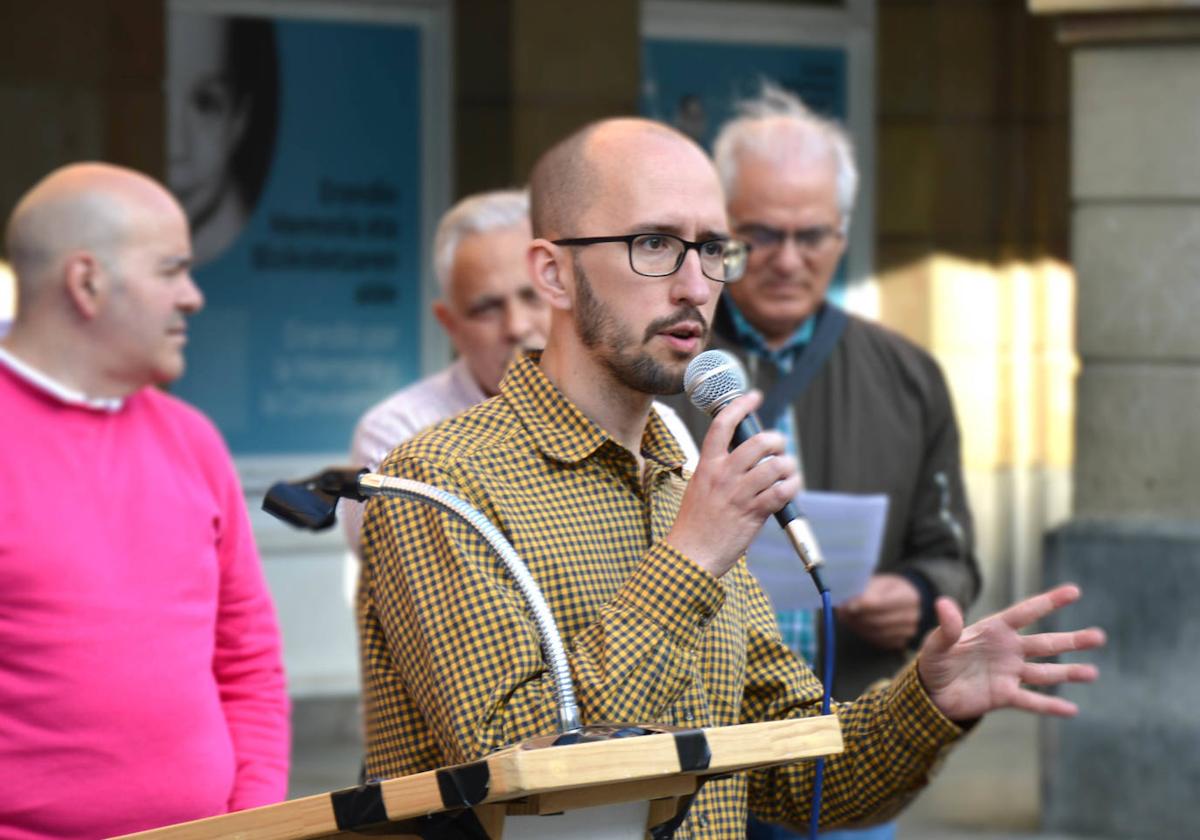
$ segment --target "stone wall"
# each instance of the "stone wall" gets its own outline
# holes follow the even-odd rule
[[[1044,719],[1042,725],[1043,825],[1053,831],[1091,837],[1192,840],[1200,823],[1200,720],[1196,713],[1200,679],[1195,663],[1200,644],[1200,623],[1194,619],[1195,594],[1200,588],[1200,523],[1076,519],[1053,534],[1047,540],[1046,575],[1053,580],[1072,580],[1082,585],[1084,599],[1045,622],[1045,630],[1064,630],[1087,626],[1104,626],[1110,639],[1103,649],[1063,659],[1096,663],[1102,672],[1098,683],[1064,687],[1060,693],[1078,704],[1081,713],[1074,719]]]
[[[1074,54],[1073,224],[1079,283],[1079,348],[1084,364],[1080,382],[1076,510],[1079,515],[1200,518],[1200,332],[1194,320],[1200,304],[1200,44],[1153,44],[1080,47]]]
[[[1047,539],[1047,581],[1076,580],[1084,589],[1084,601],[1050,621],[1050,629],[1096,624],[1108,630],[1108,647],[1085,657],[1101,666],[1101,683],[1062,689],[1081,706],[1079,718],[1043,722],[1043,823],[1052,830],[1110,837],[1192,838],[1200,824],[1200,719],[1194,711],[1200,685],[1195,663],[1200,637],[1193,596],[1200,584],[1200,333],[1191,322],[1200,297],[1200,181],[1200,15],[1181,13],[1188,2],[1129,2],[1118,16],[1109,4],[1093,4],[1096,14],[1062,18],[1060,32],[1072,45],[1072,224],[1078,283],[1078,345],[1083,365],[1078,387],[1074,519]]]

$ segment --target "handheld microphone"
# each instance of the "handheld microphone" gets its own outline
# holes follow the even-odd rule
[[[729,353],[719,350],[709,350],[698,355],[688,364],[684,378],[684,388],[692,404],[712,417],[728,404],[748,390],[748,378],[739,361]],[[807,572],[813,573],[823,560],[817,541],[806,518],[793,502],[789,500],[774,516],[787,535]],[[739,422],[734,432],[731,449],[763,430],[755,414],[750,414]]]

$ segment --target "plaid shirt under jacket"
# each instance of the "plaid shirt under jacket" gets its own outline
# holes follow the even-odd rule
[[[516,360],[496,396],[402,445],[386,459],[381,471],[432,484],[466,499],[504,532],[539,584],[565,639],[583,722],[651,722],[700,727],[819,714],[822,687],[809,669],[781,641],[770,604],[742,561],[717,580],[665,543],[686,486],[681,449],[654,413],[641,442],[646,467],[641,478],[633,455],[587,418],[548,381],[532,353]],[[475,532],[455,518],[410,501],[374,499],[367,508],[359,613],[367,713],[368,774],[382,779],[481,758],[496,748],[556,730],[555,700],[532,620],[502,564]],[[943,748],[962,733],[931,704],[911,665],[891,685],[837,707],[847,752],[828,761],[824,786],[823,824],[836,824],[899,808],[923,785]],[[807,762],[708,782],[697,797],[677,838],[743,838],[747,804],[765,820],[806,823],[814,764]]]

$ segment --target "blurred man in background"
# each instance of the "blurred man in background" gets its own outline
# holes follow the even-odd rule
[[[542,347],[549,324],[548,309],[528,279],[525,262],[530,233],[527,193],[511,190],[472,195],[458,202],[441,219],[434,239],[434,267],[441,297],[432,304],[433,315],[446,332],[458,356],[450,366],[395,393],[365,413],[355,431],[351,454],[356,463],[374,469],[393,448],[424,428],[496,394],[502,377],[516,349]]]
[[[433,304],[433,315],[446,332],[458,356],[451,365],[395,393],[366,412],[357,424],[351,447],[352,464],[374,470],[393,448],[425,428],[495,395],[507,366],[517,349],[542,347],[549,324],[549,310],[529,281],[525,265],[527,245],[531,239],[528,194],[522,190],[502,190],[473,195],[459,201],[441,218],[434,239],[434,269],[441,295]],[[342,521],[350,549],[357,554],[363,505],[343,501]]]
[[[971,519],[963,488],[958,428],[942,372],[931,356],[894,332],[846,313],[826,298],[845,249],[858,178],[850,140],[841,126],[812,114],[796,96],[769,84],[759,99],[741,104],[741,115],[723,126],[714,144],[715,158],[725,191],[731,227],[752,248],[745,278],[727,287],[714,318],[712,345],[737,355],[765,397],[762,421],[786,435],[789,453],[799,458],[805,489],[888,496],[888,514],[877,570],[862,593],[838,607],[834,696],[852,700],[876,680],[892,676],[935,623],[934,600],[946,594],[965,609],[979,593],[979,575],[972,549]],[[785,641],[809,663],[819,661],[814,613],[796,610],[777,615]],[[706,417],[681,399],[675,403],[697,437],[709,423]],[[762,825],[752,827],[750,838],[795,837]],[[892,837],[895,828],[888,826],[849,836]]]
[[[121,834],[280,801],[286,796],[290,737],[280,638],[236,473],[219,433],[201,413],[157,389],[183,374],[187,319],[204,304],[190,273],[192,254],[187,221],[179,204],[156,182],[136,172],[103,164],[78,164],[55,171],[22,197],[8,223],[5,243],[17,280],[21,303],[11,332],[0,345],[0,481],[5,490],[0,520],[0,766],[7,770],[0,792],[0,825],[10,838],[91,838]]]

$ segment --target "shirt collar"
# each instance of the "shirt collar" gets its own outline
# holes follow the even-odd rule
[[[17,376],[39,390],[65,404],[112,413],[119,411],[124,406],[124,399],[119,397],[104,398],[100,397],[90,397],[83,393],[62,383],[22,361],[4,347],[0,347],[0,362],[7,367]]]
[[[738,343],[750,350],[757,355],[775,362],[785,358],[792,359],[804,349],[812,338],[815,326],[816,318],[811,316],[801,323],[784,344],[776,349],[770,348],[765,337],[749,322],[729,296],[725,296],[724,303],[728,308]]]
[[[500,394],[512,407],[542,453],[555,460],[566,463],[576,463],[587,459],[609,441],[619,446],[609,434],[591,420],[550,382],[540,367],[541,351],[526,351],[514,360],[500,386]],[[671,469],[681,469],[685,461],[682,450],[656,411],[652,410],[642,440],[642,454]]]
[[[488,398],[474,377],[468,365],[465,357],[460,356],[452,363],[450,376],[454,386],[460,390],[465,398],[471,405],[482,402]]]

